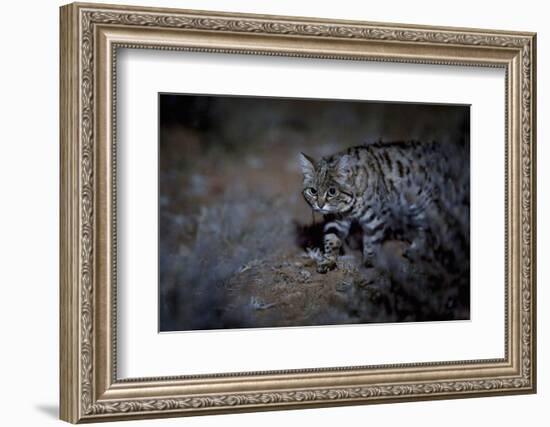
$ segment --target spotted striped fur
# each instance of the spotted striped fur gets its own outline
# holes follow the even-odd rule
[[[376,259],[377,249],[387,236],[390,229],[411,230],[410,246],[405,253],[406,257],[425,245],[426,232],[434,222],[442,230],[455,220],[445,205],[456,202],[443,200],[442,195],[451,184],[449,191],[456,191],[456,185],[449,176],[451,160],[438,143],[423,143],[412,141],[386,143],[378,142],[350,148],[344,151],[316,161],[301,152],[300,160],[303,177],[303,196],[313,210],[334,219],[324,226],[324,253],[317,263],[317,270],[322,273],[335,268],[338,255],[354,221],[361,227],[363,238],[363,259],[366,266],[372,266]]]

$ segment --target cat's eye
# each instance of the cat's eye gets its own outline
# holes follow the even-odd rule
[[[315,196],[317,194],[317,190],[315,188],[309,187],[311,188],[307,188],[306,190],[310,195]]]
[[[332,187],[330,187],[327,192],[328,196],[334,196],[338,193],[337,192],[336,188]]]

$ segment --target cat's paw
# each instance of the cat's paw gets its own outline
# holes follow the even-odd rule
[[[335,259],[326,259],[326,258],[321,261],[317,263],[317,272],[321,274],[325,274],[329,271],[335,269],[337,265]]]

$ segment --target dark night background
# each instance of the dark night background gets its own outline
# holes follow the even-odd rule
[[[347,101],[159,94],[160,178],[160,308],[160,331],[363,323],[469,319],[470,298],[469,229],[469,107],[464,106]],[[301,196],[301,174],[297,155],[302,151],[317,159],[348,147],[374,141],[388,142],[396,140],[436,141],[454,157],[455,163],[448,174],[449,192],[456,200],[456,213],[462,228],[437,238],[438,244],[427,249],[421,259],[409,261],[401,257],[402,241],[389,240],[384,243],[376,268],[366,269],[361,265],[361,249],[352,235],[338,269],[325,275],[318,274],[305,249],[319,243],[322,217],[317,216],[314,226],[311,211]],[[464,237],[457,242],[458,231]]]

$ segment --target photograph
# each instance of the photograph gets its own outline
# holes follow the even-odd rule
[[[470,320],[470,105],[464,105],[199,94],[158,93],[159,149],[159,332],[278,327],[294,327],[382,323]]]

